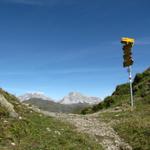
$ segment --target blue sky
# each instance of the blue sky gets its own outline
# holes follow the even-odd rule
[[[98,96],[104,98],[112,93],[117,84],[123,83],[128,81],[128,76],[125,68],[122,67],[123,57],[122,46],[120,43],[120,37],[133,37],[136,41],[133,51],[134,62],[133,69],[133,74],[144,71],[150,64],[149,58],[150,54],[150,0],[134,0],[130,1],[118,0],[39,0],[0,0],[0,73],[0,87],[14,94],[19,95],[27,92],[40,91],[53,98],[59,99],[71,91],[78,91],[87,95]]]

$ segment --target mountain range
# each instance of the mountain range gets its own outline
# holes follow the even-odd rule
[[[46,97],[42,92],[34,92],[32,93],[27,93],[23,95],[18,97],[22,102],[37,106],[38,107],[43,110],[54,112],[61,112],[70,113],[74,113],[78,112],[88,106],[95,105],[93,104],[98,104],[101,100],[100,98],[96,97],[94,97],[86,96],[78,92],[71,92],[66,96],[57,102],[51,98],[50,99],[47,95]]]
[[[69,94],[60,100],[59,99],[58,103],[63,104],[78,104],[80,103],[85,104],[83,103],[92,104],[96,104],[100,102],[101,100],[100,98],[96,97],[94,97],[86,96],[78,92],[70,92]],[[26,101],[32,99],[38,99],[51,101],[55,101],[55,100],[45,95],[43,94],[45,93],[39,92],[34,92],[30,93],[27,93],[22,95],[18,97],[20,100],[21,101]]]

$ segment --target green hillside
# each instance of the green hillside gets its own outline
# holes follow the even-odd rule
[[[112,94],[112,95],[105,98],[104,101],[101,102],[97,105],[92,106],[94,107],[88,107],[84,109],[83,109],[81,113],[84,114],[96,112],[103,109],[118,107],[124,107],[122,108],[128,107],[126,108],[130,107],[130,94],[129,83],[125,83],[125,84],[118,85],[115,90]],[[133,82],[133,91],[135,103],[135,106],[138,106],[140,103],[143,107],[143,105],[148,104],[150,103],[150,68],[149,68],[142,73],[140,73],[136,74],[136,75]]]
[[[74,150],[78,149],[83,150],[95,150],[99,149],[100,150],[102,149],[100,145],[96,143],[93,139],[89,138],[87,135],[79,133],[76,132],[74,127],[66,123],[57,120],[51,117],[47,117],[35,112],[23,105],[18,101],[16,97],[0,89],[0,96],[3,97],[14,106],[14,109],[18,115],[18,117],[10,117],[7,109],[1,105],[0,106],[0,150]]]
[[[136,75],[133,82],[134,101],[134,105],[135,105],[133,110],[131,110],[130,104],[129,85],[128,83],[117,86],[115,90],[112,94],[111,96],[105,98],[104,101],[93,107],[85,108],[87,109],[82,110],[82,114],[91,113],[99,111],[99,118],[106,122],[107,123],[112,126],[119,135],[121,137],[133,147],[133,150],[150,150],[150,68],[149,68],[143,72]]]

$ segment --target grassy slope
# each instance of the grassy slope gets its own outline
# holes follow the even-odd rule
[[[143,102],[137,102],[136,105],[136,110],[135,108],[132,112],[130,109],[123,110],[125,111],[115,112],[104,112],[100,114],[100,118],[107,122],[107,123],[111,123],[111,124],[116,131],[117,131],[120,136],[121,137],[133,147],[133,149],[138,150],[150,150],[150,105],[148,104],[143,104]]]
[[[132,112],[130,108],[130,104],[129,85],[127,84],[119,85],[111,96],[105,98],[104,102],[82,111],[83,115],[85,113],[90,113],[95,112],[101,110],[108,110],[101,113],[100,114],[100,118],[101,118],[108,123],[111,124],[121,137],[125,139],[128,143],[130,143],[134,150],[150,150],[150,68],[140,74],[137,74],[134,80],[133,85],[134,97],[135,103],[135,107],[133,111]],[[123,111],[117,112],[113,112],[109,110],[112,110],[117,107]]]
[[[21,105],[14,96],[7,93],[0,89],[0,94],[3,94],[8,101],[12,103],[15,107],[15,109],[19,115],[23,118],[21,119],[13,119],[8,117],[8,114],[6,110],[0,106],[0,150],[8,150],[12,149],[17,150],[67,150],[76,150],[77,148],[81,150],[85,150],[89,149],[94,150],[100,150],[102,149],[100,145],[99,145],[87,136],[87,135],[79,133],[76,133],[74,127],[66,123],[61,122],[53,118],[44,116],[40,114],[34,112]]]

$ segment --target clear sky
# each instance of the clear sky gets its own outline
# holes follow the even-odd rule
[[[118,84],[123,83],[128,81],[128,77],[126,69],[122,67],[123,57],[122,47],[120,43],[120,38],[125,36],[135,38],[136,42],[133,51],[134,62],[133,69],[134,76],[137,72],[141,72],[150,66],[150,0],[0,0],[0,87],[14,94],[19,95],[27,92],[40,91],[53,98],[58,99],[72,91],[78,91],[86,95],[98,96],[102,98],[111,94],[116,86]]]

